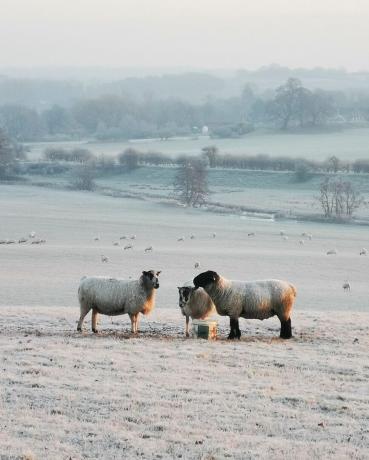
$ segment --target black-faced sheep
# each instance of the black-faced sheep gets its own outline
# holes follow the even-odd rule
[[[203,287],[215,305],[218,314],[230,317],[230,326],[231,330],[228,339],[240,338],[239,319],[241,317],[248,319],[258,319],[263,320],[273,316],[277,315],[281,323],[280,337],[285,339],[292,338],[291,321],[291,313],[296,295],[296,290],[294,286],[286,281],[274,280],[275,279],[248,282],[242,281],[235,281],[224,278],[213,271],[208,271],[200,274],[193,279],[195,288]]]
[[[78,322],[77,330],[81,332],[83,321],[88,312],[92,309],[92,332],[97,333],[97,319],[99,313],[110,316],[129,314],[131,321],[131,329],[133,333],[138,333],[138,327],[139,313],[146,315],[150,313],[154,307],[155,303],[155,290],[159,288],[159,283],[158,278],[160,271],[149,270],[151,271],[144,271],[138,280],[127,280],[99,277],[94,277],[82,278],[79,286],[78,293],[80,308],[80,318]]]
[[[185,333],[188,338],[189,335],[189,318],[194,319],[204,319],[215,312],[215,307],[211,299],[204,289],[201,288],[197,289],[191,286],[182,286],[178,287],[179,295],[179,306],[184,317],[186,317],[186,326]]]

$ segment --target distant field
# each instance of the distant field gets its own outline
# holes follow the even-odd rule
[[[143,152],[152,151],[162,152],[170,155],[187,154],[195,155],[200,153],[203,147],[209,145],[216,145],[222,153],[255,155],[260,154],[267,154],[271,156],[287,156],[297,158],[307,158],[313,160],[322,160],[333,155],[345,160],[352,160],[360,158],[369,158],[369,128],[361,128],[359,129],[347,129],[340,131],[311,134],[273,133],[262,133],[258,131],[249,134],[243,138],[237,139],[211,139],[204,137],[197,139],[172,139],[165,141],[140,141],[108,143],[92,142],[70,142],[30,143],[31,152],[29,156],[33,159],[39,158],[45,148],[56,145],[67,148],[82,146],[97,154],[115,155],[130,147],[134,147]]]

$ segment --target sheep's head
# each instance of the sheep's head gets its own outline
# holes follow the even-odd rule
[[[216,272],[212,271],[206,271],[196,276],[193,280],[194,285],[196,289],[200,287],[204,288],[209,285],[218,281],[220,277],[219,276]]]
[[[161,271],[159,271],[155,272],[154,270],[151,270],[147,271],[143,271],[142,273],[144,284],[151,288],[158,289],[159,287],[159,283],[158,276],[160,275]]]
[[[178,287],[179,295],[179,306],[182,310],[188,302],[194,289],[193,287],[184,286],[182,287]]]

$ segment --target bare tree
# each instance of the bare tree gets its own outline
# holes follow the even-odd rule
[[[325,217],[341,219],[346,218],[351,218],[355,210],[359,208],[362,203],[362,199],[357,191],[353,187],[351,182],[347,181],[342,181],[342,179],[334,180],[327,178],[320,184],[320,193],[317,198],[322,208]]]
[[[95,189],[96,185],[94,179],[96,175],[95,162],[93,161],[83,163],[77,167],[74,177],[72,181],[72,187],[78,190],[84,190],[91,191]]]
[[[207,171],[205,163],[201,159],[189,158],[184,158],[174,181],[174,194],[180,201],[188,206],[199,206],[204,204],[208,192],[207,177]]]
[[[0,178],[5,177],[10,174],[13,167],[15,163],[16,155],[16,151],[15,153],[14,147],[10,140],[4,132],[0,128]]]

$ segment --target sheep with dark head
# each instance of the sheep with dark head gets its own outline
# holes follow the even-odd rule
[[[296,295],[296,290],[294,286],[288,282],[274,279],[255,281],[250,282],[229,280],[219,275],[213,271],[206,271],[195,277],[193,281],[195,289],[202,287],[208,293],[214,304],[219,315],[230,317],[230,326],[231,330],[228,339],[240,338],[239,319],[241,317],[248,319],[258,319],[263,320],[276,315],[279,319],[281,323],[280,337],[285,339],[292,338],[291,321],[291,314]]]
[[[81,280],[78,291],[80,307],[80,318],[78,322],[77,330],[81,332],[83,321],[88,312],[92,309],[92,331],[97,333],[97,319],[99,313],[110,316],[128,314],[131,320],[132,332],[137,334],[138,330],[138,325],[139,313],[146,315],[150,313],[154,307],[155,303],[155,290],[159,288],[159,283],[158,278],[160,271],[149,270],[151,271],[143,271],[139,279],[135,280],[128,280],[100,277],[86,277]]]
[[[201,288],[197,289],[191,286],[186,285],[184,286],[178,287],[179,295],[179,306],[183,315],[186,317],[186,336],[189,337],[189,318],[196,319],[204,319],[210,315],[215,312],[215,307],[211,299],[204,289]]]

